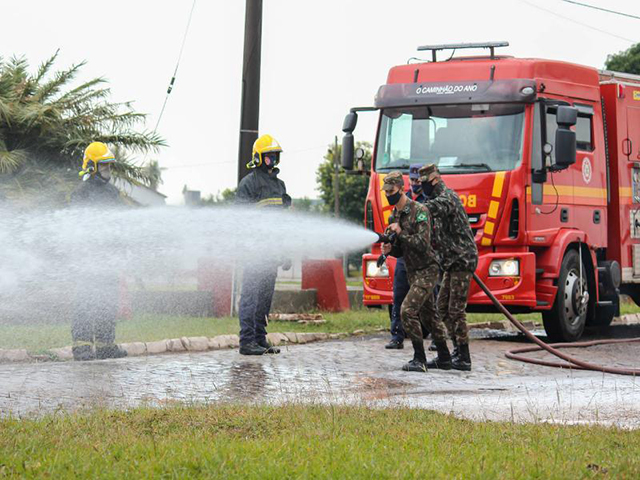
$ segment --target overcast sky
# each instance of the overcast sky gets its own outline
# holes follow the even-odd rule
[[[600,12],[556,0],[384,0],[264,0],[260,132],[273,134],[284,148],[280,173],[293,197],[317,197],[315,172],[328,146],[340,132],[343,118],[350,107],[371,105],[378,86],[384,83],[388,69],[417,55],[416,46],[424,44],[508,40],[512,46],[499,51],[503,54],[564,60],[602,68],[608,53],[624,50],[640,40],[640,20]],[[136,110],[149,114],[147,128],[153,130],[164,100],[166,89],[175,67],[192,1],[111,0],[1,1],[0,53],[3,57],[25,54],[33,68],[60,48],[58,69],[83,60],[88,61],[80,80],[103,76],[109,80],[114,101],[133,100]],[[155,156],[164,168],[162,190],[172,203],[181,203],[183,185],[211,194],[236,185],[244,15],[245,0],[197,0],[176,83],[158,131],[170,145]],[[640,16],[639,0],[584,0],[588,3]],[[375,124],[374,114],[361,114],[355,140],[373,140]]]

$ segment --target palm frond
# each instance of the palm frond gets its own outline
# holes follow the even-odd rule
[[[36,74],[33,78],[34,84],[38,85],[45,77],[49,72],[54,63],[58,56],[60,50],[58,49],[50,58],[41,63],[38,69]]]
[[[156,132],[138,131],[136,127],[143,125],[146,115],[134,111],[132,102],[109,102],[111,93],[103,78],[95,78],[77,85],[72,84],[85,63],[74,64],[62,71],[53,72],[58,55],[56,51],[52,56],[40,64],[33,75],[29,75],[28,63],[24,57],[13,56],[9,61],[0,59],[0,173],[12,173],[13,184],[19,191],[38,191],[37,185],[46,171],[57,169],[64,173],[71,169],[74,174],[85,146],[93,141],[103,141],[119,152],[113,174],[132,183],[157,186],[160,181],[158,170],[139,165],[130,156],[131,152],[156,152],[167,143]],[[69,181],[62,173],[62,183]]]
[[[62,87],[63,87],[75,77],[79,69],[87,63],[83,61],[81,63],[73,65],[67,70],[56,73],[53,79],[42,85],[39,85],[33,96],[33,101],[40,102],[47,100],[58,93]]]
[[[0,139],[0,174],[8,174],[13,173],[19,169],[25,162],[27,158],[27,152],[21,149],[15,150],[7,150],[5,142]]]

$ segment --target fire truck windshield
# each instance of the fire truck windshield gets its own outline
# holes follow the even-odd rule
[[[414,163],[435,163],[443,173],[452,174],[512,170],[521,164],[525,111],[525,106],[521,104],[457,104],[448,105],[388,108],[383,110],[378,138],[375,168],[380,171],[391,170],[406,170]]]

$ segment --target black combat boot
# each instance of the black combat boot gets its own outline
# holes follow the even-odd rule
[[[396,340],[391,340],[386,346],[385,344],[385,349],[402,349],[405,347],[404,346],[403,342]]]
[[[122,349],[116,344],[101,346],[96,348],[96,359],[113,359],[126,357],[127,355],[126,351]]]
[[[268,350],[254,342],[250,343],[246,344],[240,346],[239,353],[242,355],[264,355]]]
[[[436,342],[437,354],[436,358],[426,363],[428,369],[435,369],[450,370],[452,367],[451,356],[445,340],[445,342],[439,343],[441,342]]]
[[[423,372],[427,372],[426,361],[426,356],[423,341],[413,341],[414,354],[414,358],[403,366],[402,369],[404,371]]]
[[[72,351],[73,355],[75,361],[84,361],[95,360],[96,356],[91,345],[83,345],[77,346],[72,347]]]
[[[456,342],[455,338],[452,339],[453,349],[451,354],[452,360],[459,355],[459,351],[457,342]]]
[[[461,344],[457,346],[458,350],[458,355],[452,359],[451,365],[453,369],[464,371],[471,371],[471,364],[470,353],[468,344]]]
[[[273,345],[268,341],[264,339],[257,342],[258,346],[262,347],[262,348],[266,349],[266,354],[278,354],[282,351],[277,347]]]

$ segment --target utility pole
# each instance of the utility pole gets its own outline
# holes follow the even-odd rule
[[[337,219],[339,216],[339,170],[338,147],[338,138],[339,137],[335,136],[334,150],[333,154],[334,170],[334,215]]]
[[[238,165],[238,183],[248,172],[246,165],[251,159],[253,144],[258,137],[259,117],[261,49],[262,15],[262,0],[246,0],[245,28],[241,98],[241,111]]]
[[[335,218],[339,218],[340,213],[339,190],[339,184],[340,162],[338,152],[338,137],[335,135],[333,156],[334,168],[334,214]],[[343,267],[345,278],[348,278],[348,261],[346,253],[343,253],[342,256]]]

